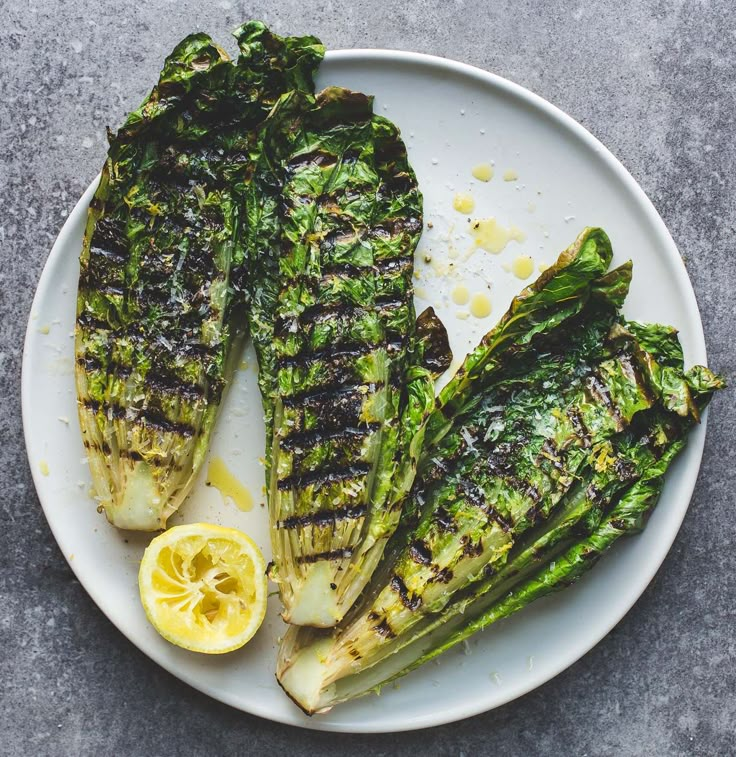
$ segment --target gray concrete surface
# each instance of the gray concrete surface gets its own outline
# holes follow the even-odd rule
[[[718,398],[712,412],[703,466],[692,505],[673,550],[645,595],[612,633],[576,665],[540,689],[505,707],[460,723],[415,733],[369,737],[307,733],[247,716],[206,698],[155,666],[109,623],[76,581],[51,537],[32,485],[22,439],[19,386],[23,334],[33,292],[51,244],[65,216],[104,160],[104,126],[117,124],[154,81],[163,57],[186,32],[204,29],[221,41],[241,19],[262,18],[282,33],[316,33],[331,47],[393,47],[444,55],[484,67],[530,88],[577,118],[619,156],[654,201],[686,259],[703,316],[711,364],[729,376],[734,375],[736,289],[735,210],[736,19],[731,0],[668,2],[660,0],[587,0],[583,2],[400,0],[385,6],[380,0],[171,1],[0,0],[0,519],[0,755],[399,754],[458,755],[731,755],[736,753],[736,564],[733,481],[736,405],[731,389]]]

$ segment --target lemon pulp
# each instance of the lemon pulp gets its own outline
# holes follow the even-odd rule
[[[144,553],[139,572],[139,587],[142,603],[148,619],[160,634],[170,642],[189,650],[212,654],[224,653],[241,647],[250,640],[262,622],[266,611],[267,589],[264,559],[257,545],[241,531],[200,523],[173,527],[154,539]]]

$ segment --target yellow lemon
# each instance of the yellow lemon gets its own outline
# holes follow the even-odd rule
[[[211,654],[220,654],[240,648],[251,639],[263,621],[267,600],[267,585],[265,560],[257,545],[245,534],[237,530],[204,523],[175,526],[153,539],[144,553],[139,572],[139,589],[142,603],[149,621],[166,640],[188,650]]]

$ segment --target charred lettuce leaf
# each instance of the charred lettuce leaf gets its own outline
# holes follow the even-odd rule
[[[452,389],[440,398],[438,432],[422,457],[407,511],[410,515],[362,598],[332,633],[290,629],[281,646],[276,676],[284,688],[306,712],[319,711],[370,690],[406,672],[488,624],[551,590],[575,579],[617,536],[635,529],[655,502],[665,468],[685,443],[687,432],[720,380],[701,367],[691,381],[679,360],[672,330],[623,323],[618,313],[632,273],[629,263],[606,274],[610,254],[600,258],[578,243],[572,255],[564,253],[551,277],[543,277],[512,304],[511,310],[471,356]],[[506,332],[515,346],[502,360],[494,352],[503,341]],[[533,335],[514,325],[515,314],[525,320]]]
[[[467,593],[452,605],[452,613],[439,618],[413,651],[413,662],[393,676],[405,674],[490,625],[520,610],[534,600],[569,586],[589,571],[619,537],[636,533],[642,530],[661,493],[668,467],[687,442],[687,433],[714,393],[725,387],[724,380],[700,365],[682,375],[697,413],[678,414],[672,405],[667,410],[657,407],[637,418],[628,432],[615,438],[612,446],[615,456],[604,466],[597,465],[586,487],[578,484],[574,494],[565,500],[562,507],[541,527],[532,531],[511,554],[503,570],[491,576],[473,593]],[[642,325],[660,336],[667,330],[674,336],[674,330],[657,324]],[[676,339],[668,345],[676,353],[680,344]],[[656,353],[663,362],[668,360],[668,351]]]
[[[110,140],[108,157],[89,212],[80,264],[75,351],[79,417],[97,499],[112,524],[124,529],[159,530],[184,499],[205,456],[222,393],[232,370],[233,358],[244,331],[244,249],[240,240],[244,220],[237,197],[252,176],[259,139],[258,127],[285,91],[312,89],[312,74],[324,52],[315,38],[279,38],[259,23],[251,22],[235,31],[241,53],[236,64],[205,34],[194,34],[181,42],[166,61],[157,86]]]
[[[327,627],[339,621],[365,586],[398,522],[401,496],[414,474],[410,463],[399,477],[398,468],[411,458],[409,445],[434,402],[433,379],[449,346],[438,333],[436,317],[428,312],[418,326],[413,303],[413,256],[422,228],[422,198],[396,126],[373,113],[371,97],[333,87],[312,98],[296,92],[283,98],[266,123],[263,149],[249,197],[250,328],[259,359],[259,378],[267,425],[267,482],[273,551],[272,579],[278,583],[286,619],[289,623]]]

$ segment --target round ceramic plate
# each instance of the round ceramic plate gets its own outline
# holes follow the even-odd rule
[[[136,570],[150,535],[122,533],[109,526],[89,495],[89,476],[77,421],[73,375],[73,337],[78,259],[86,211],[95,187],[91,185],[70,214],[45,266],[33,305],[24,352],[22,396],[26,443],[37,491],[56,540],[79,580],[105,614],[137,646],[171,673],[214,698],[262,717],[311,728],[352,732],[409,730],[454,721],[501,705],[544,683],[581,657],[622,618],[646,587],[668,552],[688,506],[702,454],[705,424],[693,432],[688,449],[672,467],[660,502],[644,533],[621,544],[575,587],[537,603],[474,638],[464,650],[453,650],[384,691],[338,707],[328,714],[307,718],[284,695],[273,678],[277,639],[285,629],[278,615],[278,599],[272,596],[266,621],[254,640],[241,650],[221,657],[198,656],[166,643],[147,622],[138,597]],[[425,198],[425,228],[417,257],[417,311],[431,303],[447,325],[457,357],[462,357],[495,322],[524,283],[512,273],[518,255],[532,256],[535,266],[552,262],[586,225],[602,225],[612,238],[616,263],[634,260],[634,282],[624,310],[628,316],[674,324],[679,330],[688,364],[706,361],[704,339],[696,301],[681,258],[660,217],[636,182],[607,150],[576,122],[543,100],[517,85],[466,65],[421,55],[386,51],[330,52],[319,74],[318,85],[337,84],[375,95],[375,110],[400,125]],[[210,454],[222,457],[253,494],[257,505],[244,513],[200,480],[171,524],[204,520],[241,528],[255,538],[268,558],[270,549],[262,491],[264,435],[253,353],[249,349],[221,411]],[[494,217],[500,230],[514,237],[496,256],[479,250],[469,256],[468,218]],[[491,298],[492,313],[479,319],[453,303],[451,292],[459,284]],[[476,208],[465,216],[452,209],[456,192],[470,193]],[[486,183],[473,178],[474,166],[491,163],[495,176]]]

